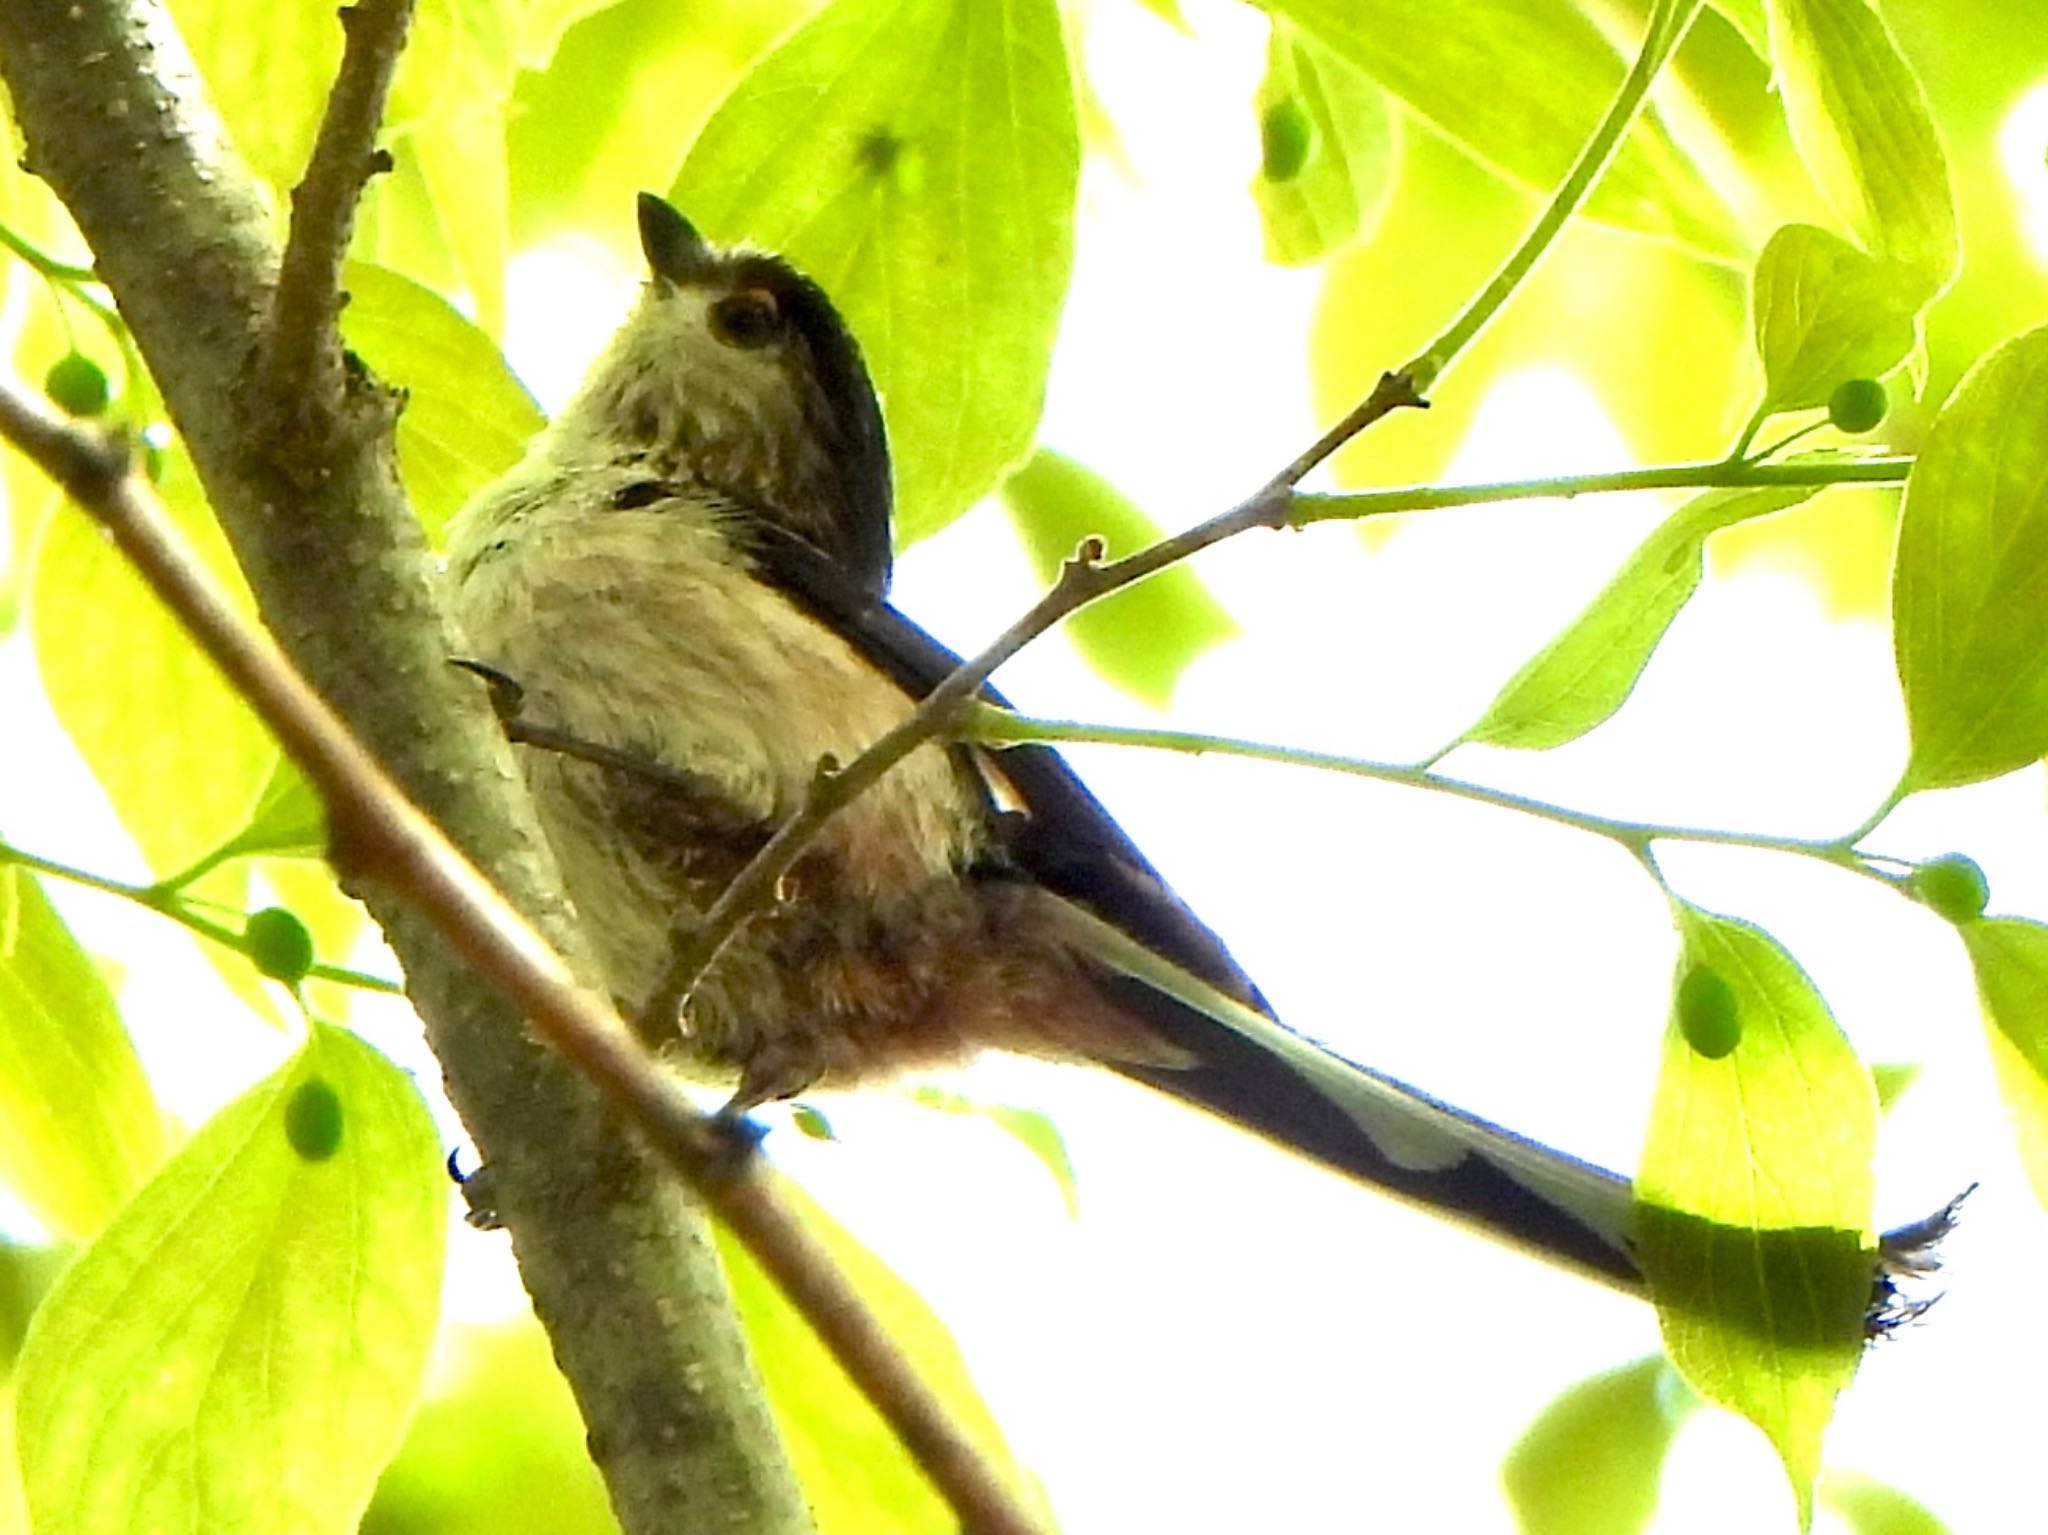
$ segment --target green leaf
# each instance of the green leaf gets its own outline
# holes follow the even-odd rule
[[[1820,1488],[1821,1501],[1839,1517],[1854,1535],[1949,1535],[1949,1526],[1914,1498],[1895,1488],[1855,1474],[1830,1473]]]
[[[1266,69],[1255,99],[1265,151],[1262,168],[1250,186],[1264,223],[1267,259],[1284,264],[1307,264],[1356,237],[1369,236],[1390,191],[1398,142],[1397,123],[1379,86],[1349,63],[1279,17],[1272,22]]]
[[[1237,627],[1192,570],[1181,564],[1091,605],[1067,620],[1066,631],[1094,669],[1128,693],[1155,707],[1165,706],[1184,668],[1202,651],[1235,633]],[[1156,542],[1163,535],[1159,526],[1099,475],[1061,454],[1042,448],[1003,483],[1001,493],[1041,578],[1049,582],[1086,537],[1101,536],[1112,555],[1125,555]]]
[[[1675,909],[1683,940],[1678,979],[1704,968],[1720,975],[1734,996],[1740,1039],[1729,1053],[1711,1060],[1695,1051],[1672,1014],[1637,1189],[1638,1253],[1651,1286],[1671,1362],[1701,1396],[1741,1413],[1762,1429],[1779,1451],[1807,1525],[1823,1435],[1837,1393],[1849,1383],[1860,1361],[1875,1262],[1871,1215],[1877,1106],[1871,1079],[1798,964],[1763,931],[1680,904]]]
[[[460,1367],[436,1371],[432,1393],[421,1408],[401,1451],[381,1479],[360,1535],[618,1535],[603,1483],[587,1447],[587,1432],[540,1324],[529,1314],[499,1325],[450,1326],[441,1353]]]
[[[720,240],[750,239],[786,255],[830,294],[859,338],[883,402],[895,455],[898,542],[910,543],[949,522],[1028,452],[1041,410],[1051,351],[1070,271],[1080,145],[1060,17],[1053,0],[837,0],[757,65],[718,109],[691,150],[670,198],[700,229]]]
[[[440,237],[476,311],[478,326],[490,336],[503,332],[506,269],[510,255],[510,176],[501,115],[496,109],[467,116],[432,118],[416,126],[409,137]]]
[[[913,1095],[917,1102],[945,1112],[983,1117],[1011,1136],[1035,1158],[1051,1176],[1071,1217],[1078,1218],[1080,1213],[1078,1177],[1059,1127],[1044,1112],[1004,1104],[988,1102],[929,1085],[918,1086]]]
[[[2048,752],[2048,431],[2048,327],[2008,340],[1976,364],[1957,387],[1931,428],[1906,485],[1897,540],[1892,590],[1895,648],[1912,742],[1904,783],[1911,789],[1939,788],[1990,778],[2024,765]]]
[[[323,799],[290,759],[280,754],[269,782],[265,786],[247,825],[228,844],[232,855],[322,856],[327,845],[327,819]]]
[[[1702,579],[1704,541],[1716,530],[1801,503],[1818,492],[1815,486],[1763,486],[1706,491],[1685,504],[1648,536],[1580,615],[1516,672],[1461,741],[1528,749],[1548,749],[1576,739],[1611,718],[1630,695],[1656,648]]]
[[[1768,61],[1770,57],[1768,19],[1763,0],[1710,0],[1711,8],[1718,12],[1759,58]]]
[[[1973,969],[1995,1069],[2026,1173],[2038,1201],[2048,1206],[2048,926],[2016,918],[1993,918],[1967,923],[1958,928]]]
[[[877,1412],[743,1246],[721,1224],[717,1229],[720,1250],[784,1443],[821,1530],[886,1528],[893,1535],[950,1535],[960,1526]],[[1031,1506],[1033,1486],[1019,1469],[947,1330],[916,1291],[798,1189],[783,1190],[808,1229],[877,1315],[887,1333],[994,1470]],[[886,1524],[877,1524],[877,1511],[887,1511]]]
[[[1959,239],[1945,158],[1924,90],[1879,14],[1867,0],[1768,0],[1776,81],[1795,145],[1828,204],[1865,249],[1903,268],[1915,304],[1924,305],[1949,285],[1959,264]]]
[[[1830,232],[1806,224],[1790,224],[1776,230],[1759,258],[1752,285],[1752,320],[1757,350],[1766,372],[1766,406],[1777,412],[1825,405],[1838,385],[1853,379],[1874,379],[1896,366],[1914,346],[1916,299],[1900,269],[1870,257]]]
[[[432,538],[477,489],[518,461],[528,440],[544,422],[539,409],[485,332],[430,290],[398,274],[368,263],[351,263],[344,277],[352,300],[341,316],[345,339],[382,379],[407,391],[397,433],[401,467],[411,504]]]
[[[101,972],[66,927],[34,876],[18,868],[0,866],[0,1179],[48,1228],[74,1241],[90,1238],[155,1168],[167,1150],[165,1122]]]
[[[342,31],[331,5],[291,0],[265,7],[259,25],[240,0],[171,0],[170,10],[204,80],[209,100],[225,119],[238,152],[277,191],[292,187],[301,177],[342,52]]]
[[[1546,1406],[1507,1454],[1500,1474],[1522,1535],[1634,1535],[1647,1527],[1657,1508],[1660,1478],[1670,1445],[1694,1401],[1661,1355],[1651,1355],[1575,1383]]]
[[[1530,5],[1523,0],[1470,0],[1452,7],[1431,0],[1267,0],[1267,9],[1295,22],[1334,53],[1369,75],[1435,128],[1499,174],[1544,195],[1562,180],[1624,77],[1624,65],[1614,46],[1577,5]],[[1727,208],[1672,139],[1654,109],[1648,109],[1621,147],[1586,204],[1588,216],[1632,230],[1678,241],[1714,259],[1729,259],[1742,248]]]
[[[19,1364],[17,1443],[37,1535],[92,1535],[111,1530],[249,1530],[274,1535],[338,1535],[355,1530],[379,1470],[395,1449],[411,1414],[436,1324],[447,1209],[437,1134],[411,1081],[383,1057],[345,1032],[319,1025],[300,1054],[221,1112],[134,1198],[60,1280],[36,1315]],[[287,1135],[286,1109],[312,1081],[331,1089],[339,1117],[331,1155],[302,1156]]]
[[[50,703],[154,872],[182,869],[245,824],[258,793],[273,771],[278,751],[260,722],[134,572],[123,554],[83,515],[67,508],[49,521],[37,555],[31,591],[31,627],[37,660]],[[173,520],[209,568],[238,595],[244,612],[252,611],[242,580],[181,450],[169,453],[161,492]]]

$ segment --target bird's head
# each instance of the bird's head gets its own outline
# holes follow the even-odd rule
[[[557,424],[613,461],[642,461],[655,478],[716,492],[744,515],[758,517],[811,545],[880,593],[888,577],[891,473],[880,409],[857,343],[822,289],[778,257],[757,251],[715,247],[661,198],[641,195],[638,225],[651,276],[636,307]]]

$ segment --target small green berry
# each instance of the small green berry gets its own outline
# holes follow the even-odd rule
[[[1982,915],[1988,902],[1988,882],[1979,865],[1963,854],[1949,853],[1927,861],[1916,868],[1909,879],[1909,889],[1915,897],[1947,921],[1958,924],[1974,920]]]
[[[1269,181],[1277,183],[1289,181],[1299,174],[1308,159],[1313,135],[1313,126],[1305,110],[1296,99],[1289,97],[1274,103],[1265,110],[1261,120],[1262,174]]]
[[[1706,965],[1693,965],[1680,980],[1674,1000],[1675,1017],[1681,1032],[1696,1053],[1709,1060],[1723,1059],[1737,1047],[1742,1031],[1738,1001],[1732,986],[1717,971]]]
[[[313,942],[304,924],[292,911],[274,906],[257,912],[248,917],[244,935],[245,951],[260,974],[288,985],[297,985],[309,972],[314,960]]]
[[[1885,417],[1888,407],[1887,393],[1882,383],[1874,379],[1860,378],[1846,381],[1837,386],[1830,396],[1827,407],[1830,423],[1839,431],[1853,435],[1866,433],[1874,429]]]
[[[288,1141],[299,1158],[309,1162],[326,1161],[336,1153],[342,1143],[345,1117],[340,1096],[329,1081],[313,1077],[294,1090],[285,1108],[285,1130]]]
[[[810,1139],[830,1142],[837,1140],[836,1133],[828,1117],[814,1106],[800,1103],[793,1106],[791,1112],[792,1125]]]
[[[104,412],[112,397],[106,372],[88,356],[74,349],[58,359],[49,369],[44,382],[45,392],[54,403],[74,417],[95,417]]]

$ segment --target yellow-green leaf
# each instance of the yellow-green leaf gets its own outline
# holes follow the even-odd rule
[[[1920,1502],[1899,1489],[1856,1474],[1830,1473],[1820,1487],[1821,1502],[1841,1519],[1852,1535],[1949,1535],[1949,1526]]]
[[[1544,195],[1561,181],[1624,77],[1624,64],[1615,47],[1578,5],[1531,5],[1519,0],[1466,0],[1453,6],[1430,0],[1266,0],[1267,9],[1288,19],[1379,83],[1435,128],[1498,173]],[[1676,240],[1719,260],[1742,249],[1730,215],[1652,109],[1636,125],[1586,203],[1588,216],[1640,232]]]
[[[1284,264],[1307,264],[1354,238],[1369,237],[1392,183],[1399,127],[1380,88],[1354,66],[1278,16],[1272,22],[1266,69],[1254,101],[1262,139],[1262,164],[1250,187],[1264,222],[1267,259]]]
[[[1776,78],[1795,145],[1831,208],[1866,250],[1899,265],[1909,276],[1913,302],[1922,306],[1949,285],[1960,257],[1957,224],[1945,158],[1924,90],[1877,10],[1866,0],[1768,0]]]
[[[68,508],[50,520],[38,549],[31,589],[31,627],[38,667],[54,710],[156,874],[182,870],[243,826],[278,753],[262,725],[94,523]],[[182,451],[172,451],[159,488],[173,519],[204,561],[251,608],[244,584]]]
[[[1837,236],[1811,225],[1791,224],[1776,230],[1759,258],[1752,285],[1752,320],[1757,350],[1767,375],[1766,404],[1775,411],[1797,410],[1826,404],[1837,386],[1849,380],[1878,378],[1902,361],[1916,342],[1915,298],[1899,268],[1870,257]]]
[[[1900,517],[1892,590],[1896,658],[1905,698],[1912,747],[1904,782],[1912,789],[1945,787],[1993,777],[2024,765],[2048,752],[2048,430],[2048,327],[2008,340],[1972,368],[1936,419],[1909,478]]]
[[[1191,569],[1182,564],[1087,607],[1068,620],[1064,630],[1103,677],[1154,707],[1164,707],[1183,669],[1203,650],[1236,632],[1236,626]],[[1107,481],[1064,455],[1042,448],[1003,483],[1002,496],[1042,578],[1049,582],[1086,537],[1101,536],[1112,556],[1126,555],[1157,541],[1163,530]]]
[[[1670,1360],[1700,1395],[1748,1417],[1771,1439],[1785,1465],[1805,1522],[1809,1519],[1821,1442],[1837,1394],[1852,1379],[1861,1356],[1875,1263],[1871,1213],[1877,1108],[1873,1083],[1809,979],[1769,935],[1748,924],[1681,905],[1675,909],[1684,944],[1648,1138],[1637,1182],[1638,1254],[1651,1287]],[[1704,969],[1718,976],[1734,999],[1734,1048],[1711,1058],[1696,1051],[1680,1024],[1676,997],[1687,978]]]
[[[320,1025],[299,1054],[216,1116],[126,1206],[58,1282],[37,1313],[18,1366],[17,1445],[37,1535],[95,1535],[114,1530],[247,1530],[273,1535],[339,1535],[355,1531],[378,1472],[397,1446],[410,1416],[435,1328],[448,1203],[436,1132],[411,1081],[386,1059],[344,1032]]]
[[[931,1085],[918,1086],[913,1095],[918,1103],[946,1112],[982,1117],[1012,1137],[1037,1160],[1053,1180],[1071,1217],[1080,1217],[1078,1177],[1063,1136],[1056,1123],[1044,1112],[1001,1103],[989,1102]]]
[[[1769,60],[1768,20],[1763,0],[1708,0],[1711,5],[1760,59]]]
[[[700,228],[719,240],[748,239],[786,255],[830,294],[861,343],[884,405],[895,459],[898,541],[911,542],[952,520],[1027,452],[1041,411],[1046,375],[1071,263],[1079,141],[1059,10],[1051,0],[836,0],[755,67],[706,124],[676,182],[670,200]]]
[[[1797,504],[1817,493],[1814,486],[1765,486],[1708,491],[1681,506],[1640,545],[1586,609],[1515,674],[1461,740],[1516,748],[1547,749],[1578,738],[1608,720],[1628,698],[1667,630],[1701,582],[1704,542],[1715,530]]]
[[[2048,1205],[2048,926],[2016,918],[1994,918],[1965,923],[1958,927],[1974,972],[1994,1065],[2025,1170],[2038,1200]]]
[[[397,433],[401,468],[413,508],[432,537],[473,492],[516,462],[544,417],[486,333],[430,290],[394,272],[369,263],[351,263],[344,277],[352,300],[341,316],[345,338],[381,379],[407,391]]]
[[[0,866],[0,1181],[53,1231],[71,1240],[88,1240],[158,1165],[167,1149],[163,1117],[101,971],[76,941],[32,874],[18,868]]]
[[[743,1246],[720,1225],[719,1248],[787,1450],[821,1530],[876,1528],[876,1511],[887,1510],[886,1528],[894,1535],[952,1535],[959,1523],[873,1407]],[[1016,1463],[947,1330],[922,1297],[800,1190],[784,1189],[808,1228],[870,1306],[926,1384],[945,1403],[953,1422],[977,1444],[987,1463],[1029,1504],[1033,1488]]]
[[[280,193],[298,182],[305,165],[342,52],[342,31],[333,6],[308,0],[281,0],[263,8],[260,23],[240,0],[171,0],[170,10],[206,84],[208,99],[227,122],[237,152]]]
[[[1656,1513],[1661,1475],[1673,1438],[1696,1401],[1659,1353],[1578,1381],[1547,1404],[1509,1452],[1501,1468],[1502,1484],[1515,1510],[1520,1535],[1637,1535]]]

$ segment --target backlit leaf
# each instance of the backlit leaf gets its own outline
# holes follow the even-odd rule
[[[52,707],[156,874],[182,870],[245,824],[259,792],[273,771],[277,750],[265,729],[95,523],[68,507],[50,520],[38,550],[31,589],[31,627],[38,666]],[[174,521],[202,559],[251,610],[244,584],[182,450],[169,452],[161,492]]]
[[[1374,79],[1447,137],[1500,174],[1544,195],[1561,181],[1624,78],[1623,58],[1579,6],[1532,5],[1520,0],[1472,0],[1450,7],[1431,0],[1267,0],[1267,5]],[[1625,140],[1586,204],[1588,216],[1640,232],[1673,239],[1715,258],[1728,258],[1742,247],[1727,211],[1651,109]]]
[[[1992,918],[1966,923],[1958,927],[1971,963],[1985,1020],[1993,1062],[2025,1170],[2038,1200],[2048,1205],[2048,926],[2015,918]]]
[[[1980,361],[1958,385],[1932,427],[1908,480],[1900,517],[1893,581],[1894,642],[1912,742],[1905,784],[1918,790],[1987,779],[2024,765],[2048,752],[2048,431],[2048,327],[2009,340]]]
[[[321,1026],[293,1059],[219,1113],[126,1206],[58,1282],[36,1315],[19,1363],[17,1443],[37,1535],[96,1535],[109,1530],[248,1530],[274,1535],[338,1535],[355,1530],[379,1470],[396,1448],[412,1410],[436,1323],[448,1205],[437,1134],[412,1082],[380,1055],[344,1032]],[[335,1111],[305,1155],[288,1134],[287,1110],[326,1092]]]
[[[1932,300],[1954,277],[1959,255],[1957,224],[1944,155],[1923,88],[1870,0],[1768,0],[1777,85],[1800,156],[1833,210],[1865,249],[1905,269],[1917,305]]]
[[[1165,706],[1182,671],[1202,651],[1234,633],[1236,626],[1190,568],[1183,564],[1094,603],[1068,619],[1063,628],[1097,671],[1129,693],[1156,707]],[[1042,578],[1049,583],[1086,537],[1101,535],[1112,556],[1128,555],[1163,536],[1159,526],[1099,475],[1060,454],[1042,448],[1002,484],[1002,496]]]
[[[382,380],[407,391],[397,431],[401,467],[411,504],[432,537],[480,486],[518,461],[527,441],[542,425],[543,415],[486,334],[434,292],[396,273],[368,263],[352,263],[344,276],[351,300],[342,317],[344,336]]]
[[[1860,1362],[1875,1263],[1871,1213],[1877,1108],[1872,1082],[1807,976],[1769,935],[1746,923],[1678,905],[1683,944],[1679,980],[1707,968],[1724,982],[1734,1001],[1737,1038],[1731,1050],[1711,1058],[1696,1051],[1673,1014],[1638,1179],[1638,1253],[1650,1282],[1670,1360],[1702,1396],[1750,1418],[1775,1444],[1807,1522],[1823,1434],[1837,1396]]]
[[[1501,1467],[1502,1484],[1515,1510],[1520,1535],[1635,1535],[1647,1527],[1657,1508],[1661,1473],[1672,1442],[1694,1399],[1659,1353],[1576,1382],[1546,1405],[1509,1452]]]
[[[859,338],[883,402],[895,457],[898,541],[912,542],[950,521],[1028,451],[1040,413],[1051,349],[1070,269],[1080,146],[1060,16],[1053,0],[837,0],[750,71],[705,127],[674,186],[671,202],[713,239],[748,239],[784,254],[826,290]]]
[[[1307,264],[1355,237],[1369,236],[1391,185],[1392,163],[1398,147],[1397,123],[1380,88],[1355,67],[1282,18],[1273,19],[1266,69],[1255,98],[1263,144],[1262,167],[1250,186],[1264,221],[1267,259],[1284,264]]]
[[[951,1535],[960,1525],[873,1407],[743,1246],[722,1225],[716,1228],[721,1254],[787,1450],[822,1531],[885,1529],[892,1535]],[[1029,1504],[1031,1490],[945,1326],[913,1289],[797,1188],[782,1191],[842,1274],[855,1286],[928,1387],[946,1404],[953,1422],[974,1441],[988,1463]]]
[[[1626,700],[1673,621],[1696,590],[1702,576],[1704,540],[1719,528],[1789,507],[1812,497],[1817,486],[1771,486],[1711,490],[1686,503],[1644,541],[1585,610],[1508,681],[1463,741],[1542,750],[1572,741],[1609,719]]]
[[[1876,379],[1901,362],[1915,343],[1915,301],[1897,268],[1870,257],[1833,234],[1810,225],[1792,224],[1775,231],[1758,261],[1752,287],[1752,319],[1757,350],[1766,372],[1768,407],[1784,412],[1823,405],[1837,386],[1852,379]]]
[[[0,1181],[54,1232],[73,1240],[89,1239],[155,1168],[167,1150],[164,1120],[104,977],[51,905],[36,878],[20,868],[0,867]]]

